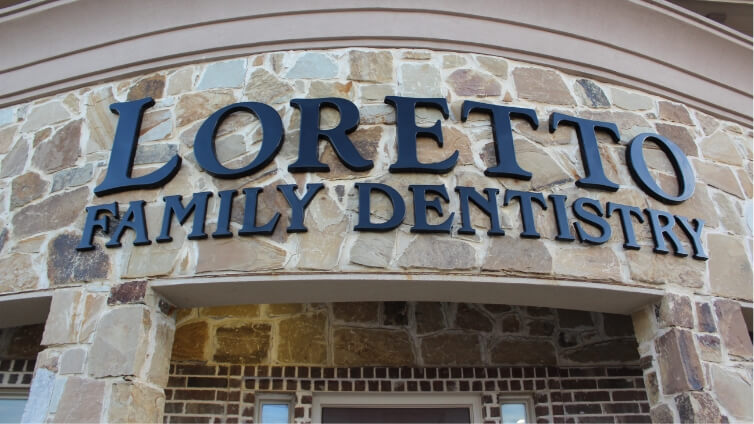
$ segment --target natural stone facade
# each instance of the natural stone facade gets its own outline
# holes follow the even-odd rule
[[[751,347],[739,305],[752,302],[752,130],[677,103],[625,87],[505,58],[424,50],[354,48],[317,51],[276,52],[179,67],[87,87],[0,110],[0,278],[0,296],[49,289],[55,291],[35,371],[30,419],[160,421],[174,328],[172,306],[151,291],[151,279],[213,275],[313,273],[391,273],[526,278],[555,283],[560,280],[634,288],[658,288],[667,294],[664,300],[632,315],[654,420],[751,420],[750,397],[752,380]],[[602,314],[536,315],[534,308],[454,304],[387,304],[262,306],[200,308],[178,318],[178,338],[208,339],[202,347],[176,343],[173,358],[214,363],[305,364],[325,365],[394,360],[396,364],[503,364],[533,361],[539,364],[575,364],[592,354],[592,361],[634,348],[622,318]],[[352,231],[357,219],[355,182],[387,183],[409,198],[408,184],[486,187],[588,197],[705,220],[702,241],[710,259],[705,261],[653,253],[649,226],[636,224],[638,251],[623,249],[617,216],[609,219],[614,234],[601,246],[555,240],[558,230],[550,215],[536,215],[540,239],[521,238],[522,223],[515,203],[499,210],[505,237],[486,235],[491,223],[481,211],[471,208],[472,235],[457,234],[461,224],[457,197],[442,207],[455,214],[451,235],[412,234],[413,205],[408,201],[406,219],[397,230],[379,234]],[[133,247],[133,233],[127,231],[120,249],[105,248],[108,235],[97,234],[92,252],[77,252],[88,205],[145,200],[148,234],[153,241],[161,227],[163,197],[253,187],[263,188],[257,220],[266,223],[279,211],[281,220],[273,235],[187,241],[190,224],[172,230],[173,241]],[[278,110],[285,128],[285,141],[274,161],[254,175],[233,180],[214,179],[195,163],[193,140],[203,120],[219,108],[240,101],[265,102]],[[370,171],[352,172],[342,165],[330,145],[323,143],[320,158],[331,167],[331,172],[287,173],[297,156],[300,113],[288,104],[292,98],[343,97],[357,104],[361,122],[351,137],[361,154],[376,164]],[[693,198],[675,207],[658,202],[641,191],[628,172],[625,157],[626,143],[642,132],[656,132],[670,138],[688,155],[697,178]],[[390,174],[387,167],[396,160],[394,109],[383,102],[386,95],[446,98],[451,116],[442,122],[444,146],[419,139],[419,160],[439,162],[458,149],[458,165],[448,174]],[[109,104],[151,96],[157,103],[144,114],[133,176],[151,173],[177,153],[184,159],[179,173],[164,187],[95,197],[92,189],[103,181],[118,120]],[[484,170],[496,161],[489,116],[473,113],[461,123],[461,105],[465,99],[535,109],[540,122],[538,130],[525,122],[512,121],[519,166],[534,173],[529,181],[484,176]],[[598,133],[600,152],[607,177],[622,186],[615,194],[575,187],[584,172],[575,131],[567,125],[550,134],[545,123],[552,112],[616,123],[622,136],[618,143]],[[216,149],[223,165],[239,168],[254,159],[262,136],[258,120],[234,115],[218,129]],[[286,233],[288,205],[276,185],[324,183],[305,216],[306,233]],[[652,175],[668,192],[677,189],[673,168],[659,149],[649,143],[644,153]],[[416,124],[428,127],[441,117],[437,110],[418,109]],[[209,201],[207,233],[216,231],[219,200],[217,195]],[[385,199],[373,200],[373,219],[387,219],[392,209]],[[337,115],[325,109],[320,125],[336,126]],[[371,347],[389,345],[383,358],[368,357]],[[243,217],[237,212],[230,219],[234,234],[242,227]],[[628,354],[609,359],[621,362],[637,359]],[[71,409],[83,402],[93,406],[85,411]],[[311,340],[302,351],[301,339]],[[233,208],[244,206],[238,197]]]

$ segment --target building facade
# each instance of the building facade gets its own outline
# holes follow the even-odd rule
[[[663,1],[473,2],[285,2],[281,4],[81,1],[25,2],[0,9],[0,35],[5,41],[0,86],[0,412],[25,422],[578,422],[741,422],[752,421],[752,38]]]

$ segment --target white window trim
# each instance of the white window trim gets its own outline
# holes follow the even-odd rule
[[[275,404],[285,403],[288,404],[288,422],[292,424],[294,415],[295,401],[295,395],[283,393],[261,393],[257,392],[255,395],[255,399],[254,422],[263,424],[262,419],[262,405],[270,403]]]
[[[0,399],[28,399],[30,393],[28,388],[0,387]]]
[[[500,419],[502,423],[502,406],[505,404],[518,404],[522,403],[525,405],[526,419],[526,423],[532,423],[536,422],[535,418],[534,409],[534,405],[532,396],[524,394],[516,394],[512,395],[502,395],[498,397],[498,406],[497,406],[500,410]]]
[[[322,407],[443,407],[464,407],[470,409],[470,417],[472,423],[482,422],[482,416],[481,393],[473,393],[460,394],[452,393],[393,393],[389,394],[379,393],[368,394],[356,393],[314,393],[313,397],[312,418],[312,423],[321,423]]]

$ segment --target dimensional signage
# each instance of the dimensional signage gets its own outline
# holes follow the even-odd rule
[[[460,214],[459,234],[476,234],[471,224],[470,207],[478,208],[490,221],[489,237],[506,236],[500,225],[499,209],[517,204],[523,228],[520,238],[540,238],[535,222],[535,213],[549,213],[556,224],[556,240],[599,245],[607,242],[613,233],[608,218],[616,217],[620,223],[626,249],[639,250],[633,223],[650,225],[655,253],[689,254],[673,228],[679,227],[692,246],[692,257],[703,260],[708,259],[701,241],[704,222],[664,211],[581,197],[571,201],[564,195],[506,189],[500,202],[498,188],[434,185],[409,185],[410,199],[404,199],[396,189],[382,183],[358,182],[354,186],[358,193],[358,217],[354,231],[392,231],[404,221],[407,201],[413,204],[414,223],[410,231],[416,233],[450,233],[456,213]],[[282,147],[285,132],[278,111],[263,103],[242,101],[217,110],[203,122],[194,139],[194,152],[197,165],[215,178],[232,179],[253,175],[271,162]],[[359,110],[353,102],[339,98],[291,99],[290,104],[301,112],[298,158],[287,167],[290,173],[327,172],[331,169],[319,160],[318,148],[321,142],[328,142],[340,161],[353,172],[373,169],[373,161],[361,155],[349,137],[359,124]],[[173,241],[169,230],[174,219],[182,225],[193,215],[193,227],[187,238],[192,239],[233,237],[230,222],[234,196],[244,196],[243,224],[237,236],[269,236],[281,222],[281,212],[265,223],[256,222],[257,203],[262,187],[247,187],[240,191],[198,192],[185,200],[179,195],[165,196],[161,229],[153,241],[160,243]],[[636,136],[626,147],[626,163],[633,180],[648,195],[666,204],[679,204],[690,198],[694,193],[695,177],[688,159],[676,144],[659,134],[644,133]],[[119,117],[105,179],[93,190],[98,197],[131,190],[158,188],[170,181],[180,170],[182,158],[177,154],[155,171],[138,177],[131,177],[143,113],[155,103],[150,97],[116,104],[109,106]],[[437,108],[447,120],[450,113],[446,99],[387,96],[384,101],[396,111],[396,161],[389,166],[390,173],[444,174],[452,171],[458,159],[458,150],[439,162],[425,163],[418,160],[417,137],[431,137],[439,147],[444,146],[440,119],[429,128],[416,125],[416,107]],[[473,112],[487,114],[492,128],[495,156],[494,164],[483,172],[490,178],[530,180],[534,171],[523,169],[517,162],[511,120],[521,119],[537,130],[539,122],[534,109],[465,101],[461,110],[462,123]],[[130,201],[124,213],[116,202],[87,207],[83,235],[77,249],[82,251],[94,249],[93,239],[97,231],[111,236],[105,247],[121,247],[120,239],[127,230],[135,233],[134,246],[151,244],[144,211],[145,200]],[[621,137],[615,123],[584,119],[555,112],[548,117],[550,133],[567,124],[575,129],[585,176],[574,183],[587,189],[615,192],[621,188],[605,175],[595,133],[604,131],[617,143]],[[214,139],[222,122],[233,113],[248,113],[259,119],[263,135],[259,152],[251,162],[240,168],[227,168],[218,160]],[[277,185],[289,207],[288,233],[305,232],[304,218],[308,205],[323,187],[321,182],[301,188],[294,184]],[[643,146],[648,142],[656,143],[672,164],[679,187],[678,193],[666,193],[651,176],[643,154]],[[372,222],[370,205],[374,196],[386,196],[392,204],[392,216],[381,222]],[[320,129],[320,113],[323,108],[334,108],[340,116],[340,123],[332,129]],[[209,200],[214,197],[219,201],[216,230],[209,235],[205,230]],[[426,218],[429,211],[446,218],[442,223],[430,224]],[[460,211],[447,210],[451,195],[458,196]],[[576,220],[570,223],[566,211],[570,207]],[[111,229],[110,217],[118,221]]]

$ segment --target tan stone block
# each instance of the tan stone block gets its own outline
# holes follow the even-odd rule
[[[189,361],[202,361],[207,359],[206,348],[209,336],[209,331],[208,324],[203,321],[199,321],[178,326],[175,331],[172,349],[171,360],[178,361],[184,360]]]
[[[344,366],[360,366],[369,365],[392,366],[403,366],[415,364],[414,355],[409,337],[405,330],[390,330],[363,328],[335,327],[333,334],[333,341],[334,363]]]
[[[453,269],[472,269],[476,264],[476,250],[469,244],[458,240],[436,237],[429,237],[425,236],[414,239],[398,260],[398,265],[404,268],[426,268],[450,270]]]
[[[743,169],[738,169],[736,172],[739,180],[746,196],[749,200],[754,194],[754,184],[750,175]]]
[[[69,377],[66,382],[61,396],[58,405],[53,422],[58,423],[98,423],[103,421],[102,415],[104,402],[105,382],[91,379],[76,377]]]
[[[227,90],[214,90],[205,92],[186,94],[180,97],[175,107],[176,123],[176,127],[181,127],[199,120],[203,120],[220,108],[236,102],[236,99],[232,92]]]
[[[653,108],[653,102],[651,98],[640,94],[628,92],[620,89],[612,88],[611,91],[613,105],[622,109],[631,110],[645,110]]]
[[[62,128],[56,132],[50,140],[42,143],[34,149],[34,153],[32,157],[32,164],[39,169],[49,173],[58,170],[71,167],[75,164],[81,153],[79,146],[80,142],[82,121],[78,120],[67,124]]]
[[[0,163],[0,178],[12,177],[21,174],[23,171],[27,160],[29,149],[28,143],[24,139],[20,139],[15,144],[11,150],[3,159]]]
[[[720,123],[717,119],[713,117],[697,111],[695,111],[694,114],[701,125],[701,127],[705,135],[710,135],[716,131],[719,127]]]
[[[179,254],[180,250],[167,245],[154,244],[149,246],[134,246],[130,248],[130,252],[125,269],[122,274],[122,278],[133,278],[148,277],[164,275],[169,275],[173,270]],[[174,242],[183,242],[183,239],[178,237],[173,230]]]
[[[688,156],[699,156],[699,150],[694,138],[687,128],[682,126],[662,123],[657,123],[655,126],[659,134],[665,137],[675,144]],[[659,147],[655,144],[651,142],[646,142],[645,147],[658,149]]]
[[[199,251],[196,268],[197,273],[206,272],[229,271],[250,271],[255,270],[278,269],[283,267],[286,257],[286,252],[282,249],[258,239],[234,238],[225,240],[211,239],[205,240],[199,244]]]
[[[577,105],[560,75],[556,71],[534,68],[517,68],[513,70],[513,77],[519,98],[544,103],[560,105]]]
[[[748,300],[752,300],[752,267],[742,241],[735,237],[721,234],[709,234],[707,243],[709,256],[710,278],[711,293],[721,296]]]
[[[446,126],[442,128],[443,138],[443,146],[439,147],[437,143],[432,139],[421,137],[417,138],[417,157],[421,163],[434,163],[442,161],[450,157],[457,150],[459,154],[456,166],[474,164],[474,159],[470,147],[471,143],[467,136],[461,131],[455,128]]]
[[[13,209],[20,207],[37,199],[46,193],[50,185],[47,181],[42,179],[39,174],[33,172],[29,172],[13,179],[11,187],[10,208]]]
[[[516,140],[516,158],[518,163],[521,168],[533,174],[531,181],[521,183],[525,187],[516,187],[536,191],[573,181],[573,176],[563,169],[553,157],[548,152],[548,151],[537,144],[522,140]],[[497,164],[493,143],[489,143],[484,148],[482,155],[483,161],[487,167],[495,167]]]
[[[156,100],[162,98],[163,96],[165,85],[165,76],[160,74],[149,76],[140,80],[131,86],[127,96],[127,100],[130,101],[142,99],[146,97],[151,97]]]
[[[638,251],[628,250],[624,252],[627,258],[631,279],[635,281],[653,284],[673,284],[688,287],[698,288],[703,287],[706,279],[707,262],[692,259],[688,257],[682,258],[671,255],[662,255],[651,252],[649,247],[645,247]]]
[[[469,69],[459,69],[450,74],[446,82],[454,91],[459,96],[471,96],[480,97],[501,96],[501,85],[496,79],[488,75]]]
[[[575,144],[577,140],[575,129],[570,126],[559,127],[555,132],[550,133],[545,125],[540,125],[536,130],[527,122],[523,120],[516,121],[515,119],[512,123],[515,133],[520,134],[530,140],[545,146]]]
[[[349,80],[370,82],[388,82],[393,81],[393,58],[391,53],[386,51],[367,51],[351,50],[349,53],[349,61],[350,71],[348,77]]]
[[[722,224],[730,233],[743,235],[750,233],[746,227],[746,219],[739,205],[739,202],[731,196],[724,193],[714,192],[713,195],[713,199],[720,213],[720,219]]]
[[[296,364],[309,364],[324,365],[327,360],[327,314],[321,313],[301,315],[281,320],[278,325],[278,334],[279,340],[277,350],[277,360],[283,363]]]
[[[402,96],[413,97],[443,97],[443,92],[442,88],[443,86],[440,71],[434,65],[423,63],[404,63],[400,68],[401,77],[398,82],[398,94]]]
[[[751,422],[753,417],[752,404],[752,393],[751,370],[746,376],[742,373],[737,372],[731,369],[715,365],[711,365],[710,370],[712,382],[712,389],[721,405],[733,416],[728,418],[734,421],[747,422]]]
[[[706,159],[733,165],[740,166],[744,163],[744,156],[737,148],[735,144],[727,134],[723,132],[718,132],[713,135],[700,141],[700,146],[703,154]]]
[[[697,334],[696,336],[701,358],[703,361],[714,362],[718,363],[722,361],[722,355],[720,343],[720,338],[706,334]]]
[[[491,238],[490,243],[485,260],[482,266],[482,270],[501,271],[512,273],[541,273],[548,274],[552,272],[552,257],[547,248],[541,240],[529,239],[514,239],[509,236]]]
[[[687,125],[694,125],[690,118],[688,110],[683,105],[672,103],[665,101],[658,102],[660,119],[680,123]]]
[[[52,300],[49,313],[42,340],[42,344],[46,346],[59,344],[76,343],[78,339],[78,313],[79,303],[81,299],[81,291],[74,289],[60,289],[55,291]]]
[[[352,80],[346,83],[317,81],[312,81],[309,88],[308,97],[311,98],[334,97],[343,98],[352,100],[354,97],[354,89]]]
[[[704,183],[697,183],[692,197],[678,205],[670,205],[660,202],[653,198],[648,197],[649,208],[667,211],[675,215],[685,216],[690,220],[693,218],[699,218],[703,220],[706,228],[716,228],[719,224],[718,212],[715,208],[710,196],[710,191]],[[675,176],[661,175],[657,180],[659,185],[668,193],[672,195],[678,195],[677,184],[677,180]],[[680,240],[686,240],[679,227],[677,229]]]
[[[40,128],[53,124],[64,121],[70,118],[70,114],[65,108],[61,102],[57,101],[53,101],[36,106],[30,111],[22,128],[22,131],[28,132],[32,132]]]
[[[332,303],[333,315],[336,320],[351,323],[377,323],[379,307],[379,302],[337,302]]]
[[[562,248],[554,252],[553,263],[553,270],[555,275],[570,278],[601,281],[607,280],[620,282],[623,281],[620,261],[611,248],[607,247],[603,247],[587,246],[588,247]]]
[[[740,198],[744,199],[744,193],[739,185],[736,177],[730,167],[701,161],[693,161],[694,167],[697,173],[697,178],[711,186],[717,188]]]
[[[296,268],[302,269],[325,270],[331,270],[337,267],[340,255],[341,247],[345,239],[348,224],[345,220],[339,223],[331,225],[321,230],[311,226],[307,232],[298,234],[299,246],[299,260]]]
[[[12,126],[0,130],[0,154],[4,154],[8,152],[13,144],[18,126]]]
[[[87,350],[81,348],[67,349],[60,355],[59,364],[60,374],[82,374],[84,370]]]
[[[85,125],[89,130],[90,135],[87,141],[85,152],[87,154],[100,151],[106,151],[111,149],[118,117],[108,109],[110,105],[117,102],[113,96],[111,87],[106,87],[91,92],[87,97],[85,102],[86,112],[86,120]]]
[[[383,104],[385,96],[393,95],[395,92],[395,88],[393,85],[383,84],[371,84],[367,85],[362,85],[360,89],[360,97],[362,102],[367,103],[378,103]]]
[[[64,227],[70,225],[80,217],[90,196],[90,187],[82,187],[75,190],[51,196],[37,203],[28,205],[16,212],[12,220],[14,237],[23,238],[36,234]]]
[[[741,307],[737,302],[719,299],[714,302],[715,310],[719,325],[718,328],[724,344],[727,349],[729,355],[740,358],[747,359],[752,359],[752,341],[748,334],[748,328],[744,319]]]
[[[350,251],[350,262],[356,264],[370,267],[381,268],[388,268],[392,257],[395,241],[395,232],[386,232],[384,233],[365,233],[359,234]]]
[[[442,61],[443,67],[444,69],[461,67],[467,63],[466,59],[463,56],[455,54],[448,54],[443,56]]]
[[[143,305],[121,307],[109,310],[103,315],[98,324],[89,353],[88,364],[88,374],[95,377],[126,376],[138,376],[146,359],[152,322],[149,312]]]
[[[151,341],[151,354],[148,371],[147,380],[152,383],[160,387],[166,387],[168,382],[172,349],[175,331],[175,327],[171,320],[158,313],[153,314],[155,321],[155,325],[153,325],[153,331],[150,335]]]
[[[515,337],[506,337],[496,343],[490,353],[492,363],[503,365],[515,365],[519,364],[532,365],[555,365],[557,362],[557,356],[554,347],[550,341],[538,339],[531,339]]]
[[[168,76],[167,83],[167,95],[177,95],[189,91],[193,88],[193,69],[189,68],[183,68]]]
[[[217,362],[230,363],[255,364],[264,363],[268,360],[271,340],[271,328],[270,324],[264,323],[255,323],[236,327],[230,326],[217,328],[215,332],[215,350],[213,354],[213,360]]]
[[[0,267],[3,271],[0,275],[0,293],[4,293],[17,292],[34,289],[39,285],[39,278],[32,265],[32,256],[24,254],[13,254],[0,259]]]
[[[612,123],[616,124],[619,130],[621,142],[626,143],[633,139],[637,134],[648,132],[654,132],[652,125],[648,122],[646,118],[638,113],[622,111],[606,111],[584,110],[575,114],[580,117],[595,120]],[[596,133],[597,140],[602,144],[613,145],[614,141],[606,132],[600,131]],[[563,113],[570,115],[574,114],[572,111],[564,110]],[[558,131],[562,130],[559,127]]]
[[[267,305],[266,310],[266,316],[279,316],[296,314],[304,311],[305,305],[296,303],[279,303],[277,304],[271,304]]]
[[[673,328],[655,340],[655,346],[657,354],[655,358],[658,363],[664,395],[669,395],[691,390],[701,390],[705,384],[704,375],[694,343],[692,333],[687,330]]]
[[[215,318],[232,317],[255,318],[260,317],[260,309],[259,305],[254,304],[250,305],[241,305],[221,306],[199,308],[199,315]],[[183,311],[188,312],[191,310],[181,310]],[[180,320],[181,316],[177,319]]]
[[[105,309],[107,300],[107,294],[94,292],[96,293],[87,293],[84,297],[84,306],[78,338],[80,343],[85,343],[90,342],[100,318],[102,311]]]
[[[508,64],[506,60],[499,58],[487,56],[479,56],[475,56],[475,58],[481,67],[481,68],[490,73],[494,75],[503,79],[507,79],[508,73]]]
[[[123,381],[119,381],[112,384],[112,389],[108,409],[108,422],[115,423],[158,423],[163,421],[163,414],[165,399],[163,392],[155,388],[139,382]]]
[[[425,365],[435,366],[436,365],[449,365],[453,366],[464,365],[478,365],[482,363],[481,354],[481,343],[478,335],[461,333],[442,333],[421,338],[421,345],[422,357]]]
[[[707,423],[714,423],[721,422],[721,414],[716,402],[709,393],[684,393],[675,397],[675,401],[681,422],[686,423],[694,422]]]

